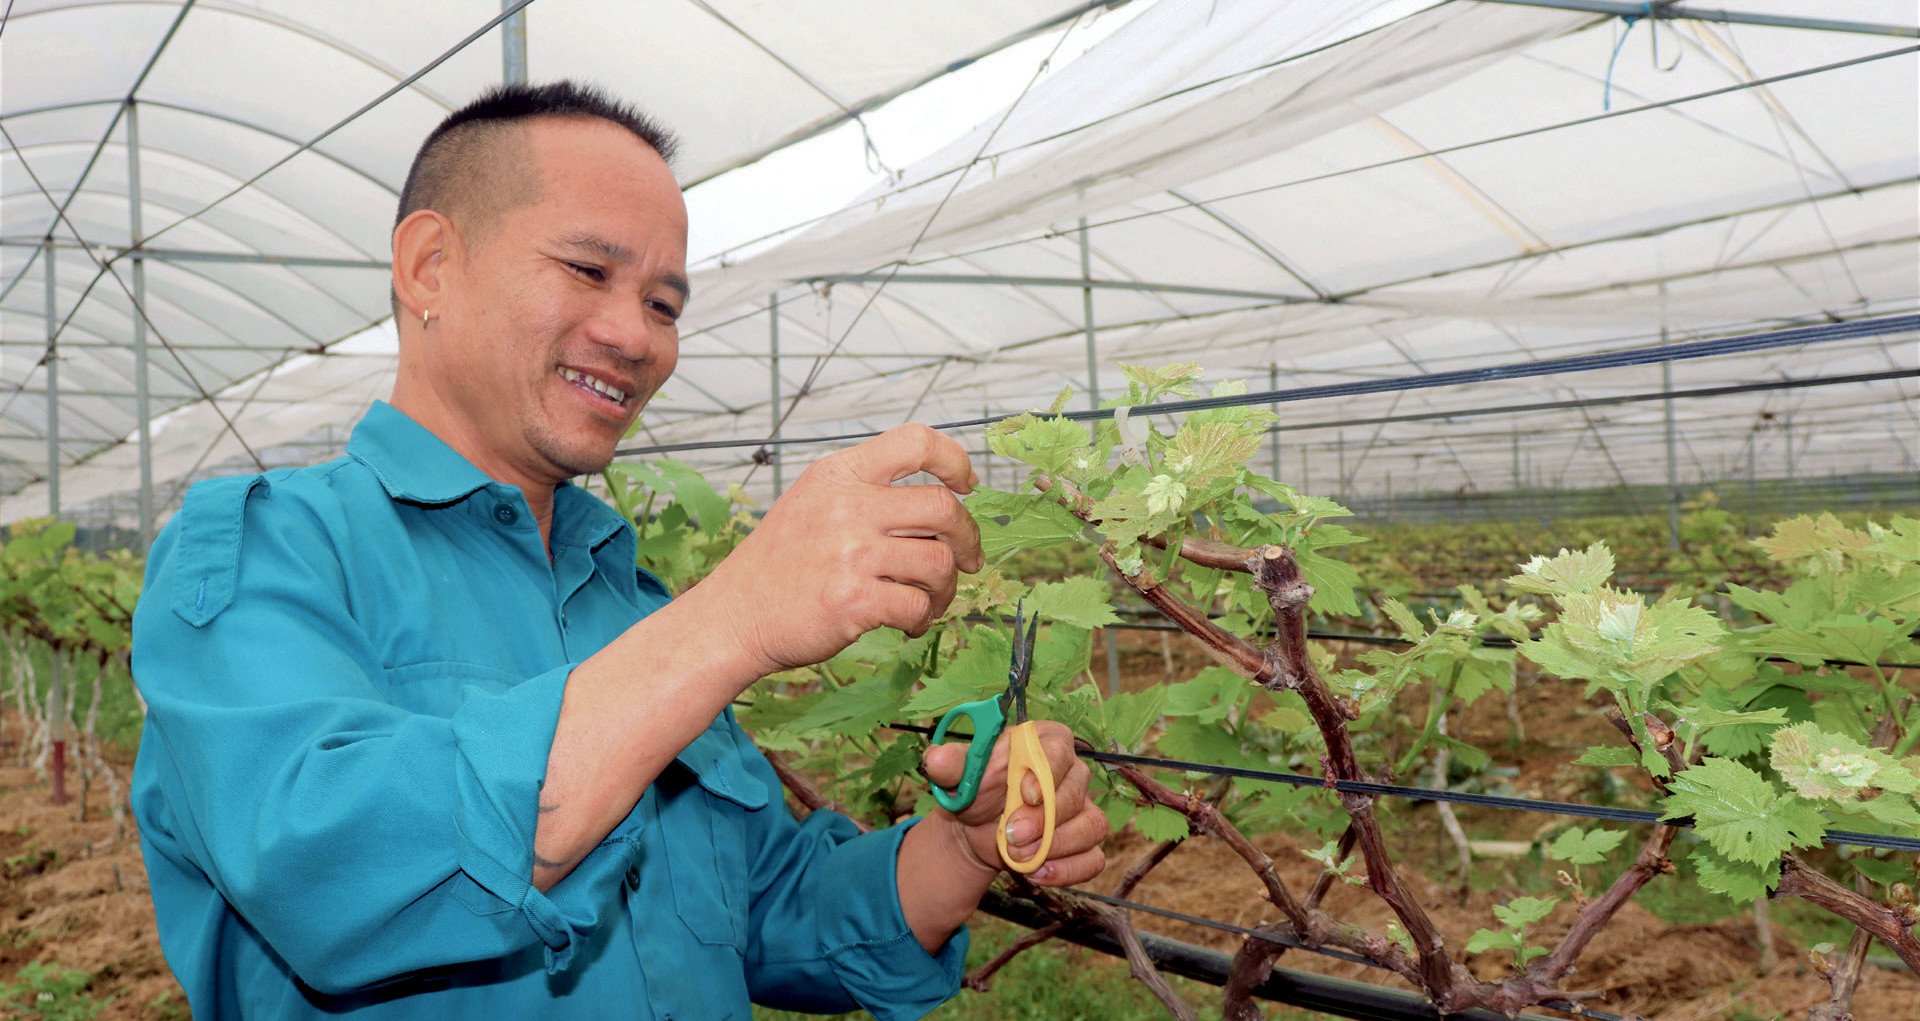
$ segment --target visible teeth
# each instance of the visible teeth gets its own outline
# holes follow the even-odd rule
[[[582,384],[618,403],[624,403],[627,396],[625,392],[608,384],[594,376],[563,367],[560,371],[563,377],[572,382]]]

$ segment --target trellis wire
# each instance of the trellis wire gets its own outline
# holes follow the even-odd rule
[[[1247,927],[1217,919],[1194,915],[1127,899],[1076,888],[1072,894],[1116,907],[1147,914],[1204,928],[1236,934],[1339,960],[1355,963],[1375,969],[1387,970],[1385,965],[1360,955],[1337,949],[1309,944],[1280,934]],[[1550,999],[1539,1002],[1539,1006],[1574,1014],[1597,1021],[1629,1021],[1622,1016],[1581,1006],[1565,1000]]]
[[[1327,788],[1345,793],[1400,797],[1412,800],[1435,801],[1630,824],[1661,824],[1660,812],[1486,794],[1367,781],[1335,780],[1327,777],[1107,751],[1079,750],[1080,756],[1094,762],[1247,779],[1305,787]],[[1831,829],[1823,838],[1824,844],[1920,853],[1920,839]],[[931,736],[932,728],[890,722],[888,729]],[[1683,818],[1664,824],[1691,829],[1692,822]],[[970,736],[949,732],[957,740]]]

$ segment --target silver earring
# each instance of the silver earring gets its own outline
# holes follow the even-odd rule
[[[427,328],[430,324],[431,312],[429,308],[423,308],[422,313],[422,321],[423,329]]]

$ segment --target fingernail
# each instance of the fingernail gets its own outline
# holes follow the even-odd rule
[[[1036,836],[1034,824],[1029,820],[1016,820],[1006,825],[1006,835],[1010,845],[1023,846],[1032,842]]]
[[[1044,880],[1053,879],[1055,872],[1055,868],[1051,863],[1041,866],[1035,873],[1036,878]]]

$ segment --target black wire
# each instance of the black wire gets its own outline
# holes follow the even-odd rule
[[[1160,414],[1263,405],[1454,386],[1745,354],[1771,349],[1920,331],[1920,314],[1908,314],[1762,332],[1708,340],[1513,363],[1470,369],[1164,402],[1140,408],[1142,413]],[[626,457],[686,451],[860,441],[880,435],[881,429],[824,436],[715,440],[621,448],[615,454]],[[942,431],[975,428],[997,422],[1008,416],[1000,415],[954,421],[933,426]],[[1093,421],[1110,417],[1112,410],[1065,411],[1060,417],[1073,421]]]
[[[1300,786],[1327,788],[1346,793],[1403,797],[1411,800],[1434,801],[1632,824],[1661,824],[1660,812],[1512,797],[1366,781],[1334,780],[1324,777],[1124,753],[1081,750],[1081,757],[1105,764],[1121,764],[1153,769],[1200,773]],[[1920,853],[1920,839],[1831,829],[1823,838],[1824,844]],[[888,729],[931,736],[932,728],[890,722]],[[1666,824],[1691,828],[1691,819],[1680,819]],[[969,736],[949,733],[955,740]]]
[[[1309,944],[1278,933],[1245,927],[1221,920],[1186,913],[1075,887],[1070,890],[1071,894],[1123,909],[1144,913],[1209,929],[1231,933],[1276,944],[1330,958],[1360,964],[1374,969],[1390,970],[1387,966],[1364,956],[1333,948]],[[1567,1000],[1551,999],[1541,1001],[1538,1006],[1571,1013],[1598,1021],[1629,1021],[1625,1017],[1574,1004]]]
[[[1279,933],[1264,931],[1202,916],[1198,916],[1122,898],[1109,896],[1074,886],[1072,894],[1124,909],[1145,913],[1210,929],[1233,933],[1332,958],[1384,970],[1387,966],[1361,955],[1338,949],[1310,944]]]

